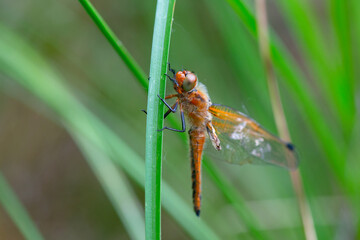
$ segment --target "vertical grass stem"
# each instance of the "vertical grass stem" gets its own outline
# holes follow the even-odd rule
[[[165,75],[167,67],[171,31],[175,0],[159,0],[157,3],[152,46],[150,69],[150,80],[148,96],[146,135],[145,171],[145,231],[146,239],[161,239],[161,233],[161,170],[162,166],[161,162],[162,158],[162,133],[157,130],[161,129],[163,124],[163,105],[159,100],[158,95],[164,97],[165,89]]]
[[[281,138],[287,141],[290,141],[290,137],[285,116],[282,105],[279,91],[271,59],[269,43],[268,24],[266,10],[266,4],[265,0],[256,0],[255,2],[256,6],[257,26],[260,53],[265,69],[271,103],[274,113],[275,120],[278,131]],[[290,172],[293,187],[295,192],[299,207],[305,235],[306,239],[311,240],[316,240],[317,238],[313,219],[308,202],[305,196],[302,180],[299,170]]]

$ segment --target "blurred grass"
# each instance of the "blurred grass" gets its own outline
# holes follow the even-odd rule
[[[214,182],[224,195],[225,198],[227,199],[246,226],[249,232],[254,239],[267,239],[266,235],[259,231],[259,225],[257,221],[251,212],[246,205],[242,197],[226,179],[216,167],[216,166],[211,163],[205,156],[203,162],[204,168],[211,177]]]
[[[269,38],[269,24],[266,0],[255,0],[258,41],[259,50],[266,75],[267,84],[271,103],[276,125],[280,138],[288,142],[292,142],[288,127],[287,120],[285,116],[283,105],[280,95],[277,78],[274,71],[273,64],[273,60],[270,53]],[[317,240],[318,238],[316,233],[312,211],[309,206],[308,199],[305,194],[303,180],[299,169],[290,172],[291,181],[298,205],[299,214],[300,214],[305,237],[306,239]]]
[[[7,182],[5,178],[1,172],[0,174],[0,201],[2,205],[6,210],[18,227],[25,239],[39,240],[44,239],[33,221],[30,217],[25,208],[19,200],[16,195],[11,188],[11,187]]]
[[[344,165],[341,160],[345,150],[342,142],[328,124],[328,121],[325,120],[320,109],[317,104],[313,96],[313,92],[304,80],[304,76],[300,71],[292,58],[284,47],[279,39],[273,34],[270,39],[270,46],[275,68],[281,76],[280,80],[284,81],[292,92],[299,108],[308,119],[307,123],[309,128],[314,132],[319,139],[319,143],[322,145],[323,149],[336,176],[341,184],[345,185]],[[247,5],[240,1],[228,0],[229,3],[234,10],[239,16],[243,23],[254,37],[257,37],[255,19]],[[338,138],[335,142],[336,137]]]
[[[114,163],[104,154],[88,139],[82,135],[78,133],[77,129],[70,131],[88,161],[94,173],[98,178],[111,201],[113,206],[122,222],[125,226],[131,239],[145,239],[145,226],[142,206],[130,186],[131,186],[123,172],[117,169]]]
[[[81,144],[81,148],[86,152],[85,156],[91,166],[96,165],[96,173],[101,183],[105,183],[104,189],[114,205],[115,209],[123,211],[127,210],[117,204],[122,204],[122,200],[116,199],[119,195],[115,187],[123,186],[125,183],[113,183],[116,179],[120,180],[122,178],[111,162],[107,161],[107,156],[122,167],[127,174],[138,184],[143,187],[145,186],[144,164],[140,157],[119,138],[103,123],[90,112],[79,102],[74,97],[59,78],[43,60],[40,56],[14,35],[3,27],[1,26],[0,31],[3,37],[0,41],[0,52],[10,54],[0,54],[0,67],[6,75],[10,76],[14,80],[42,101],[57,115],[58,119],[65,127]],[[171,215],[196,239],[218,239],[211,229],[201,222],[196,221],[196,218],[191,210],[183,204],[178,195],[174,192],[164,183],[163,190],[167,193],[164,205]],[[128,222],[124,225],[129,228],[128,232],[134,234],[133,230],[140,226],[134,221],[130,221],[124,216],[128,216],[127,212],[119,213],[120,219]],[[137,199],[131,199],[131,195],[128,194],[129,201],[136,203]],[[182,214],[179,214],[177,206],[182,206]],[[14,49],[22,49],[20,54]],[[111,182],[109,175],[114,175]],[[100,153],[95,150],[99,147]],[[136,211],[136,207],[131,210]],[[140,212],[136,215],[141,216]]]
[[[280,87],[291,134],[299,152],[306,193],[314,210],[315,226],[320,239],[331,239],[343,232],[349,237],[353,231],[359,232],[359,225],[353,230],[343,228],[344,224],[351,225],[360,217],[358,203],[359,198],[358,157],[359,132],[358,128],[359,70],[354,66],[359,57],[359,48],[356,43],[359,38],[358,23],[359,4],[351,0],[351,8],[341,1],[323,2],[303,2],[292,0],[285,3],[281,1],[277,2],[278,8],[271,2],[269,12],[277,37],[286,43],[273,56],[278,62],[278,72]],[[9,1],[0,2],[0,20],[30,42],[45,57],[46,61],[61,72],[74,94],[93,112],[139,156],[144,155],[144,115],[138,110],[144,108],[145,97],[141,86],[133,78],[125,64],[119,64],[117,56],[94,27],[77,2],[72,1],[52,2],[37,0],[33,4],[19,6]],[[170,55],[170,62],[176,67],[185,67],[195,71],[202,82],[206,84],[213,102],[225,104],[246,112],[242,107],[246,107],[250,116],[275,133],[263,72],[258,67],[260,63],[253,34],[247,30],[244,18],[240,19],[225,1],[214,1],[210,3],[186,1],[177,3]],[[173,222],[164,211],[162,232],[164,238],[187,238],[209,239],[214,236],[223,239],[252,239],[243,222],[238,220],[236,211],[245,209],[230,204],[208,174],[204,173],[204,210],[201,219],[207,225],[200,231],[193,231],[198,226],[191,210],[190,177],[185,177],[189,170],[187,149],[175,134],[170,133],[165,135],[163,174],[166,182],[163,186],[165,208],[175,215],[184,215]],[[287,205],[285,200],[293,196],[286,172],[271,168],[246,166],[238,167],[215,163],[216,169],[223,173],[244,200],[244,207],[259,202],[258,208],[249,210],[259,224],[260,233],[274,239],[303,239],[294,205]],[[143,69],[148,68],[149,63],[155,3],[139,1],[106,2],[93,0],[95,5]],[[321,197],[340,200],[331,205],[317,204]],[[251,26],[252,1],[246,1],[243,10],[248,12],[249,21]],[[3,84],[2,91],[17,91],[15,87]],[[30,212],[34,220],[41,223],[41,219],[36,212]],[[169,192],[179,194],[177,200],[167,198]],[[40,87],[42,91],[54,91],[53,87]],[[142,201],[141,190],[135,188],[136,195]],[[262,206],[260,202],[270,200],[268,208]],[[3,165],[2,170],[8,176],[11,172]],[[337,178],[343,181],[343,187],[339,187]],[[122,231],[116,227],[112,227],[111,232]],[[13,50],[25,54],[20,47]],[[20,92],[24,99],[29,99],[28,95]],[[85,116],[78,121],[88,122]],[[56,98],[59,104],[68,104]],[[344,208],[348,208],[350,213],[346,215]],[[99,223],[99,230],[106,223]],[[271,204],[272,199],[280,204]],[[128,176],[130,171],[123,170]],[[132,187],[134,180],[129,180]]]
[[[353,46],[353,42],[351,41],[352,31],[351,17],[354,5],[348,1],[330,0],[330,14],[334,29],[335,44],[339,47],[334,51],[334,56],[336,56],[337,61],[334,62],[335,76],[335,83],[333,89],[338,103],[343,111],[339,113],[347,120],[343,126],[345,136],[347,140],[352,131],[354,123],[355,111],[354,91],[353,90],[355,85],[354,70]]]
[[[135,75],[137,79],[139,79],[141,85],[146,89],[148,88],[148,83],[145,74],[141,68],[132,57],[119,39],[117,39],[115,35],[104,21],[91,3],[87,0],[79,0],[79,1],[102,33],[110,43],[114,49],[120,56],[131,72]]]
[[[227,181],[221,173],[216,170],[214,165],[210,161],[205,161],[204,164],[205,169],[209,172],[212,179],[217,185],[229,202],[235,206],[236,211],[241,219],[243,220],[253,237],[257,239],[266,239],[258,230],[258,225],[251,213],[247,208],[240,196],[232,186]],[[92,18],[100,29],[102,33],[106,36],[113,48],[117,51],[117,46],[111,43],[120,42],[112,32],[109,27],[99,14],[94,7],[88,7],[89,3],[84,6],[86,8],[88,13]],[[152,197],[153,201],[155,210],[149,212],[156,212],[161,210],[155,208],[160,201],[156,188],[159,188],[161,184],[155,183],[155,189],[149,188],[149,194],[155,195]],[[126,50],[124,54],[119,54],[120,58],[126,63],[126,59],[133,59]],[[145,77],[141,77],[133,72],[135,77],[143,86],[142,79]],[[164,74],[153,78],[150,72],[150,79],[160,79],[164,80]],[[179,124],[176,124],[170,116],[171,122],[176,129],[180,129]],[[167,65],[167,56],[161,65],[166,69]],[[154,220],[155,224],[158,220],[157,227],[160,228],[160,223],[159,216]],[[156,46],[152,49],[165,49],[161,46]],[[155,167],[160,165],[156,164],[150,168],[152,170],[157,168]],[[149,94],[149,96],[157,96],[156,91],[155,93]],[[154,36],[161,35],[161,33],[154,33]],[[158,129],[163,125],[161,124],[154,129]],[[137,65],[135,61],[133,61],[132,65]],[[160,116],[162,119],[162,111],[160,111]],[[148,89],[147,84],[145,84],[145,89]],[[186,137],[181,139],[186,142]],[[156,155],[161,157],[161,152]],[[151,146],[150,149],[157,149]],[[155,103],[155,107],[160,104]],[[128,65],[129,69],[133,67]],[[147,206],[151,206],[151,204],[146,204]],[[167,15],[163,13],[159,15]],[[149,228],[152,226],[149,223]],[[150,100],[147,102],[154,102]],[[157,55],[161,55],[161,52]]]

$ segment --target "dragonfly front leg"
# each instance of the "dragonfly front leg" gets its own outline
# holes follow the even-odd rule
[[[177,132],[185,132],[186,128],[184,113],[180,105],[180,113],[182,124],[182,128],[181,130],[167,127],[166,126],[159,130],[157,131],[162,131],[166,129],[169,130]],[[170,108],[168,109],[171,110],[170,106],[166,105]]]
[[[173,73],[175,76],[175,70],[171,68],[170,63],[169,61],[168,63],[168,67],[169,71]]]
[[[171,112],[175,113],[177,109],[171,107],[165,100],[158,95],[157,95],[160,99],[169,109],[170,111],[171,109]],[[170,98],[169,95],[168,98]],[[177,106],[175,107],[177,108]]]
[[[179,95],[177,94],[171,94],[167,96],[166,95],[165,99],[171,99],[169,98],[179,97]]]
[[[167,119],[166,118],[170,113],[172,113],[172,111],[170,108],[164,115],[163,119]],[[178,102],[177,102],[171,107],[176,111],[178,104]],[[140,110],[143,111],[146,115],[147,113],[147,111],[145,110]]]
[[[175,104],[170,108],[169,109],[164,115],[164,119],[171,113],[175,113],[177,109],[178,105],[178,100],[176,100]],[[167,96],[166,95],[165,99],[169,99],[171,98],[178,97],[178,94],[172,94]],[[168,104],[158,95],[158,96],[168,107]],[[141,111],[145,113],[146,115],[147,113],[147,111],[143,109]]]
[[[164,115],[164,119],[166,119],[166,118],[169,114],[173,112],[174,113],[172,110],[172,108],[175,112],[176,112],[178,105],[178,101],[176,101],[174,105],[173,105],[171,110],[170,108]]]
[[[165,72],[165,74],[168,78],[170,80],[177,86],[179,87],[179,85],[176,80],[177,79],[173,78],[167,74]]]

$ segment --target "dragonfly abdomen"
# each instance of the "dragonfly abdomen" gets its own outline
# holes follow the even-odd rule
[[[205,141],[205,131],[201,129],[195,128],[191,128],[189,131],[190,140],[191,158],[192,180],[193,196],[193,200],[194,210],[197,216],[201,215],[200,214],[201,200],[201,165],[203,149]]]

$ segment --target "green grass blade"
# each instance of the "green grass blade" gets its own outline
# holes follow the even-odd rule
[[[0,56],[0,66],[4,72],[13,77],[26,88],[31,91],[47,104],[58,114],[64,119],[62,119],[70,133],[85,132],[89,134],[94,134],[94,129],[97,125],[94,123],[89,125],[87,117],[76,118],[72,112],[75,111],[86,116],[87,112],[82,105],[78,103],[64,86],[59,81],[55,81],[56,77],[49,69],[39,56],[38,56],[24,45],[19,42],[0,26],[0,31],[5,38],[0,41],[0,48],[4,54]],[[125,212],[124,201],[133,202],[137,202],[136,198],[127,191],[123,182],[124,178],[120,176],[116,169],[111,169],[111,165],[102,162],[98,159],[94,159],[92,154],[86,155],[91,157],[86,158],[89,164],[98,178],[114,207],[118,215],[123,222],[129,233],[134,239],[143,239],[145,235],[143,229],[135,231],[135,229],[142,225],[144,228],[144,222],[141,218],[143,209],[134,207],[131,216],[136,220],[130,221],[126,216],[130,214]],[[25,57],[19,56],[13,52],[8,54],[9,58],[4,57],[5,52],[4,47],[9,51],[17,49],[23,49],[22,54],[29,56],[30,61]],[[114,186],[122,187],[123,196],[120,195],[120,190]],[[49,80],[49,85],[41,83]],[[12,49],[9,42],[11,42],[15,45]],[[102,144],[98,138],[96,144]]]
[[[270,43],[272,58],[274,61],[274,66],[289,89],[293,94],[296,102],[304,116],[307,116],[308,129],[311,129],[315,136],[319,141],[333,171],[341,184],[345,185],[344,164],[342,160],[343,154],[345,147],[339,136],[334,136],[332,128],[318,107],[310,87],[306,85],[304,78],[294,61],[281,42],[275,35],[272,35]],[[226,0],[238,15],[246,27],[253,36],[257,39],[257,31],[255,18],[250,10],[241,0]]]
[[[58,121],[62,123],[70,133],[76,132],[93,144],[102,152],[123,169],[126,174],[144,189],[145,183],[145,166],[141,157],[136,153],[120,138],[108,127],[88,110],[73,96],[60,78],[51,69],[45,61],[24,42],[0,25],[0,30],[2,38],[0,40],[0,68],[1,72],[17,81],[20,85],[44,103],[56,114]],[[181,199],[179,195],[175,193],[169,185],[163,182],[163,190],[165,194],[163,203],[165,208],[170,214],[188,233],[193,239],[220,239],[212,229],[194,215],[191,208],[186,205]]]
[[[229,60],[227,61],[235,75],[239,86],[238,87],[242,96],[247,96],[242,99],[251,98],[256,98],[256,101],[251,102],[252,114],[257,119],[268,119],[271,114],[268,94],[264,74],[261,68],[259,68],[260,60],[259,54],[253,39],[248,33],[230,7],[226,3],[216,0],[212,0],[208,5],[214,18],[224,43],[226,51],[226,55]],[[238,60],[240,55],[242,59],[246,59],[246,61]],[[246,92],[242,90],[246,88]]]
[[[73,137],[82,151],[93,171],[99,180],[103,188],[106,192],[119,217],[125,226],[131,239],[143,240],[145,236],[145,226],[143,212],[141,205],[136,196],[130,187],[131,186],[124,175],[107,156],[100,151],[96,145],[95,145],[82,135],[80,134],[74,129],[71,133]]]
[[[273,60],[271,57],[269,43],[269,28],[267,14],[266,0],[255,0],[257,25],[258,31],[258,37],[259,49],[262,60],[263,66],[265,70],[269,94],[276,125],[277,127],[280,138],[286,141],[292,142],[288,128],[287,122],[281,99],[276,76],[273,67]],[[306,239],[318,240],[314,224],[313,215],[310,209],[304,190],[303,182],[300,171],[301,170],[297,169],[290,172],[293,187],[296,197]]]
[[[360,40],[360,2],[356,0],[352,0],[351,2],[352,6],[352,10],[353,14],[351,16],[351,21],[353,25],[352,30],[351,28],[353,35],[352,41],[353,47],[354,61],[360,58],[359,47],[359,46],[355,44],[358,43]],[[355,69],[355,76],[358,76],[359,72],[359,71],[356,67]],[[355,84],[356,86],[356,81]]]
[[[329,47],[322,36],[320,28],[317,23],[310,7],[307,1],[291,0],[289,1],[281,0],[276,2],[281,8],[289,28],[295,37],[295,40],[301,48],[301,52],[305,55],[306,62],[309,62],[308,66],[313,72],[317,72],[314,81],[320,81],[322,88],[319,89],[325,89],[329,98],[331,96],[330,87],[332,75],[330,71],[330,55]],[[331,99],[327,99],[331,104]]]
[[[81,134],[77,135],[78,130],[74,129],[71,131],[82,149],[85,155],[91,158],[98,157],[96,165],[103,164],[111,164],[107,158],[107,156],[111,156],[115,163],[122,167],[140,186],[144,187],[145,185],[144,171],[145,167],[140,157],[134,152],[123,142],[108,129],[103,128],[101,139],[107,139],[105,145],[98,150],[93,149],[97,147],[91,143],[92,138],[90,138]],[[192,210],[172,189],[166,182],[162,182],[163,194],[163,199],[162,203],[165,208],[194,239],[219,239],[213,231],[205,224],[196,218]],[[110,148],[106,147],[107,143],[111,143]],[[131,162],[131,166],[126,165]],[[117,188],[118,184],[114,183]],[[105,159],[107,163],[103,163]]]
[[[204,161],[204,170],[209,172],[210,177],[219,187],[222,193],[230,203],[235,205],[236,210],[239,215],[239,218],[242,219],[247,228],[251,233],[255,239],[265,239],[265,236],[261,232],[257,230],[258,226],[255,219],[252,215],[252,213],[248,210],[246,205],[238,203],[245,202],[238,193],[234,186],[230,185],[226,179],[226,177],[221,174],[217,171],[215,171],[212,163],[208,161]],[[180,128],[180,125],[174,120],[173,116],[169,116],[168,120],[174,128]],[[115,35],[107,33],[110,36],[114,38],[110,42],[121,42]],[[183,135],[177,135],[183,140],[186,145],[187,143],[187,138]],[[134,75],[140,84],[142,84],[142,79],[138,75]],[[182,224],[186,224],[186,228],[191,228],[191,224],[186,221]],[[174,215],[179,216],[179,212],[177,209],[172,209],[172,211],[175,211]],[[102,24],[107,26],[103,20]],[[183,215],[183,211],[180,211],[182,213],[180,215]],[[98,17],[99,19],[103,19],[99,16]],[[104,28],[109,30],[109,27]],[[95,9],[92,11],[97,12]],[[171,189],[170,187],[167,188]],[[166,205],[166,203],[163,204]]]
[[[359,220],[360,212],[360,208],[359,204],[360,198],[360,161],[359,163],[360,155],[360,150],[359,146],[360,142],[360,112],[357,112],[357,114],[353,132],[349,146],[349,149],[347,161],[346,175],[350,184],[351,182],[351,192],[352,202],[356,212],[354,215]],[[357,220],[356,227],[356,233],[358,237],[360,233],[360,224]]]
[[[79,0],[79,1],[97,26],[109,42],[116,52],[139,81],[142,86],[146,89],[148,89],[148,81],[145,74],[141,68],[130,54],[122,43],[117,37],[91,3],[87,0]]]
[[[277,47],[275,43],[271,43],[271,49],[274,61],[274,66],[276,62],[277,69],[281,75],[283,80],[287,79],[289,86],[296,95],[296,102],[309,121],[307,122],[309,129],[313,130],[314,137],[318,138],[321,146],[328,159],[333,171],[341,184],[345,184],[344,179],[345,179],[344,172],[343,153],[345,148],[344,143],[340,137],[332,134],[334,133],[323,115],[316,106],[314,98],[310,96],[303,84],[304,82],[300,80],[298,71],[289,66],[289,61],[284,49]]]
[[[317,82],[317,86],[318,91],[323,91],[327,102],[332,107],[328,108],[333,112],[333,118],[339,120],[342,126],[345,136],[348,136],[350,130],[353,122],[354,114],[354,105],[353,94],[350,88],[344,88],[339,86],[339,69],[333,66],[338,64],[337,62],[339,58],[337,53],[334,54],[329,43],[325,41],[324,37],[321,35],[321,31],[309,5],[306,1],[292,0],[290,1],[282,0],[277,2],[282,8],[287,21],[290,25],[289,29],[293,32],[296,42],[298,42],[305,59],[304,63],[307,63],[307,68],[310,69],[314,76],[313,77],[314,81]],[[337,34],[337,36],[345,36],[346,27],[341,28],[342,33]],[[340,38],[346,46],[350,45],[350,42],[344,43],[350,39]],[[348,52],[349,48],[345,47],[343,52]],[[348,101],[345,105],[344,97]],[[351,61],[351,57],[347,57],[349,61]],[[348,73],[352,73],[351,69],[349,69]],[[338,44],[338,46],[342,46],[342,44]],[[354,79],[348,78],[352,81]]]
[[[343,111],[341,113],[346,121],[343,125],[346,139],[349,138],[353,127],[355,116],[355,98],[353,89],[355,89],[355,79],[354,70],[355,66],[353,57],[354,53],[353,44],[351,39],[353,34],[351,18],[353,11],[353,5],[350,1],[332,0],[330,1],[331,9],[331,15],[335,33],[335,38],[338,49],[335,55],[336,60],[335,64],[335,76],[337,77],[333,87],[334,91],[334,95]]]
[[[177,220],[181,225],[187,232],[191,233],[191,236],[195,239],[201,240],[206,239],[212,240],[221,239],[213,230],[213,229],[205,224],[204,221],[199,220],[195,215],[192,208],[189,208],[185,201],[183,201],[165,181],[162,185],[163,189],[163,204],[166,209],[170,213],[174,216],[177,216]]]
[[[4,177],[0,171],[0,201],[6,211],[19,229],[25,239],[38,240],[44,239],[41,234],[32,220],[28,214],[25,208],[21,203],[9,185]]]
[[[164,106],[160,101],[158,95],[164,98],[165,90],[165,86],[167,66],[171,31],[175,4],[175,0],[158,0],[156,9],[150,67],[150,82],[148,96],[146,135],[146,146],[145,161],[146,165],[145,172],[146,181],[145,190],[145,212],[146,234],[146,239],[161,239],[161,184],[162,136],[162,132],[157,131],[163,127],[163,110]]]
[[[214,165],[213,163],[206,158],[204,158],[204,166],[214,182],[223,193],[226,198],[230,202],[242,221],[244,221],[245,225],[250,233],[254,239],[269,239],[258,230],[258,223],[256,219],[255,219],[250,211],[247,207],[244,201],[239,194],[229,182],[225,178],[221,173]]]

